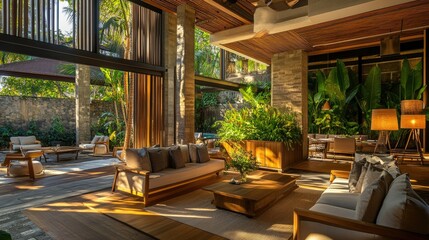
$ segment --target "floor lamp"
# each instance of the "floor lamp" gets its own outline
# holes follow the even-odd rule
[[[390,151],[389,131],[393,131],[398,130],[398,121],[396,111],[396,109],[373,109],[372,112],[371,126],[371,130],[379,131],[379,137],[374,150],[375,154],[379,148],[379,153],[385,153]]]
[[[400,125],[402,129],[409,129],[411,130],[405,147],[404,152],[406,151],[410,140],[413,140],[416,146],[417,154],[418,152],[422,165],[424,159],[421,142],[420,139],[420,129],[425,129],[426,127],[426,116],[421,114],[417,115],[401,115],[401,125]]]

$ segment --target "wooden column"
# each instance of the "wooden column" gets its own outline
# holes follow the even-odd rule
[[[308,145],[307,141],[308,127],[308,81],[307,77],[308,65],[308,57],[307,53],[301,50],[296,50],[276,54],[272,57],[271,64],[271,86],[272,92],[271,101],[273,106],[282,109],[290,108],[298,113],[298,117],[303,131],[303,141],[302,159],[307,159],[308,155]]]
[[[177,7],[177,45],[176,68],[176,74],[177,78],[176,83],[176,95],[175,99],[176,103],[176,141],[186,143],[194,142],[195,116],[195,84],[194,61],[194,54],[195,10],[185,4],[183,4]]]
[[[427,28],[425,31],[424,29],[424,41],[423,62],[423,84],[427,86],[427,77],[429,73],[429,64],[428,60],[429,54],[428,48],[429,44],[429,32]],[[423,132],[423,152],[426,152],[426,149],[429,149],[429,140],[427,139],[429,136],[429,128],[428,124],[426,124],[426,128]],[[428,105],[428,90],[426,89],[423,95],[423,100],[425,109]],[[429,119],[426,119],[427,122]]]
[[[92,139],[90,131],[90,67],[85,65],[76,64],[75,92],[76,110],[76,142],[77,146],[80,142],[87,141]]]

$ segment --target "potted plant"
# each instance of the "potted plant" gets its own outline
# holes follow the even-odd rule
[[[232,167],[240,173],[240,181],[237,183],[242,183],[246,182],[247,178],[247,175],[251,172],[257,169],[259,164],[256,160],[256,157],[252,155],[252,153],[245,150],[241,147],[239,146],[235,146],[234,150],[231,155],[231,160],[226,163],[226,169],[228,170]],[[232,182],[232,183],[236,183],[235,178]]]
[[[266,101],[259,99],[253,93],[250,89],[245,90],[240,89],[247,106],[240,109],[231,108],[225,112],[224,119],[215,123],[219,128],[217,132],[221,142],[230,156],[232,157],[234,145],[238,143],[247,151],[253,153],[260,165],[261,168],[265,168],[283,171],[287,170],[291,163],[302,160],[302,131],[297,120],[297,114],[290,109],[285,109],[281,110],[272,106]]]

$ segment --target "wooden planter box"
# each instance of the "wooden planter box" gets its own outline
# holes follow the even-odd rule
[[[243,147],[245,147],[246,151],[252,152],[252,153],[260,164],[260,169],[265,169],[276,170],[280,172],[283,172],[289,169],[291,165],[295,163],[303,160],[303,152],[301,144],[295,144],[292,150],[287,149],[283,142],[262,141],[254,140],[246,140],[242,142]],[[228,143],[223,143],[224,147],[229,155],[231,156],[232,148]]]

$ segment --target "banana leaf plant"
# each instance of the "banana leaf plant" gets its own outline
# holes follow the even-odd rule
[[[363,119],[362,128],[363,132],[369,133],[370,128],[371,114],[372,109],[380,108],[381,94],[381,72],[380,68],[376,65],[377,66],[372,67],[364,83],[360,87],[360,99],[357,101],[363,115]]]
[[[401,84],[401,96],[402,100],[420,100],[422,97],[422,95],[426,88],[426,85],[423,85],[423,80],[422,61],[419,61],[415,67],[416,68],[411,68],[410,64],[407,58],[405,58],[402,65],[400,82]]]

